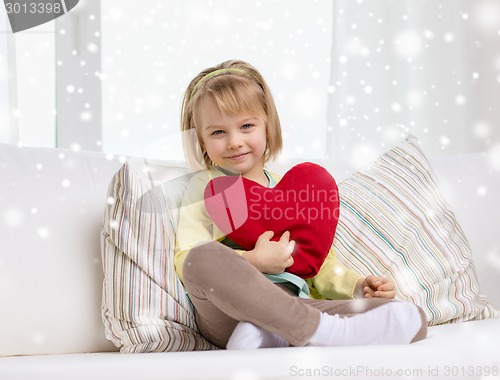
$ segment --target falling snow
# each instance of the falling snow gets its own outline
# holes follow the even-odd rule
[[[493,168],[500,171],[500,144],[497,144],[492,147],[488,152],[488,156],[489,160],[490,163]]]
[[[473,136],[479,140],[483,140],[489,137],[491,133],[491,128],[489,124],[483,121],[477,121],[473,126],[472,128]]]
[[[441,143],[441,148],[444,149],[448,147],[451,143],[451,141],[449,137],[445,136],[441,136],[439,139],[440,145]]]
[[[10,208],[12,209],[7,209],[4,214],[4,221],[8,227],[14,228],[20,226],[24,220],[24,216],[22,211],[19,209]]]
[[[38,236],[44,239],[48,238],[50,236],[50,232],[47,228],[43,227],[39,227],[37,230],[37,234],[40,235]]]
[[[415,58],[420,55],[423,49],[423,42],[420,34],[415,31],[411,30],[407,30],[402,32],[396,37],[395,41],[395,45],[396,51],[398,55],[404,58]]]
[[[487,195],[488,191],[487,187],[483,186],[478,186],[480,187],[477,187],[476,191],[477,195],[482,197],[486,195]]]

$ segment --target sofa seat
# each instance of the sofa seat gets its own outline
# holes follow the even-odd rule
[[[424,378],[432,379],[449,378],[474,379],[488,378],[485,374],[490,374],[491,378],[498,378],[500,374],[500,340],[491,337],[500,337],[500,319],[490,319],[456,324],[440,325],[429,328],[427,339],[410,345],[334,347],[330,348],[300,347],[237,351],[217,351],[133,354],[122,354],[114,352],[100,353],[6,357],[0,359],[0,379],[15,380],[47,379],[54,380],[131,380],[202,379],[206,380],[273,379],[303,378],[312,379],[341,378],[370,378],[382,375],[395,379]]]

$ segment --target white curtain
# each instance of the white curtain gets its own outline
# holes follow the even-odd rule
[[[372,1],[334,0],[333,15],[332,65],[329,92],[329,127],[327,133],[327,151],[332,158],[350,159],[355,164],[363,164],[410,132],[418,136],[427,152],[434,154],[459,153],[493,149],[500,139],[500,1],[495,0],[445,0],[437,2],[422,0],[386,0]]]

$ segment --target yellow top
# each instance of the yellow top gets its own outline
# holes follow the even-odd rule
[[[175,268],[179,278],[183,281],[182,267],[188,252],[192,248],[203,243],[216,240],[221,241],[226,237],[213,222],[206,211],[204,204],[204,190],[209,181],[214,178],[225,174],[216,167],[212,167],[193,176],[187,187],[179,214],[179,218],[176,235],[177,235],[174,257]],[[316,276],[306,280],[310,290],[310,297],[317,299],[352,299],[356,282],[363,277],[342,265],[335,255],[332,247],[325,261]],[[278,182],[280,178],[274,174],[267,172]],[[236,249],[234,251],[241,255],[245,251]]]

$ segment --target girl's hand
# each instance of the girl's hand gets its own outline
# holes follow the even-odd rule
[[[273,274],[281,273],[295,262],[292,255],[295,245],[295,241],[289,240],[290,236],[289,231],[285,231],[278,242],[269,240],[274,236],[274,231],[267,231],[260,235],[253,250],[245,252],[243,256],[262,273]]]
[[[373,297],[382,298],[393,299],[395,296],[395,285],[393,281],[385,277],[372,276],[368,276],[364,279],[361,279],[356,283],[354,295],[357,298],[369,298]]]

